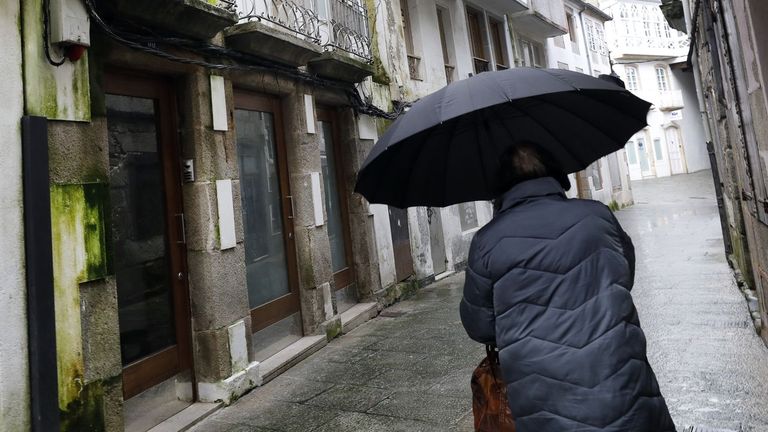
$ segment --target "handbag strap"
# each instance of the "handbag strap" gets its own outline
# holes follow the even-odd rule
[[[495,345],[486,344],[485,346],[486,350],[486,354],[489,360],[495,364],[499,364],[499,353]]]

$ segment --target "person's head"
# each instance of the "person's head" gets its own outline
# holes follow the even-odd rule
[[[517,184],[525,181],[543,177],[554,177],[566,190],[570,188],[570,183],[566,174],[555,159],[545,150],[530,142],[518,142],[503,153],[500,159],[501,169],[498,186],[498,195],[502,194]]]

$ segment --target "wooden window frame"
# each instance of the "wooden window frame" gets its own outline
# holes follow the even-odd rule
[[[341,136],[338,115],[332,108],[326,107],[318,107],[316,111],[317,121],[331,123],[333,142],[332,144],[334,153],[336,169],[334,175],[336,179],[337,191],[339,198],[339,206],[341,211],[342,227],[347,267],[333,274],[334,279],[335,289],[338,290],[351,286],[355,281],[354,266],[354,256],[352,252],[351,223],[350,225],[348,197],[350,193],[347,189],[343,171],[344,164],[344,160],[341,149]]]
[[[298,275],[298,260],[296,250],[293,219],[292,197],[287,160],[287,148],[281,101],[277,97],[239,89],[235,89],[234,96],[234,109],[271,113],[273,117],[275,130],[275,142],[276,160],[281,200],[281,217],[284,231],[283,236],[289,287],[289,293],[266,303],[250,309],[251,323],[251,329],[254,333],[280,321],[286,317],[301,311]]]
[[[178,278],[173,276],[178,273],[188,276],[187,253],[183,230],[176,215],[183,212],[180,164],[181,145],[178,134],[178,114],[174,85],[168,78],[109,68],[105,71],[104,92],[109,94],[150,99],[154,100],[156,109],[157,144],[163,172],[166,234],[166,248],[168,255],[168,277],[170,282],[176,337],[176,344],[127,365],[123,366],[123,396],[126,400],[184,371],[190,370],[193,391],[193,399],[197,399],[193,362],[190,295],[187,281],[189,277]]]

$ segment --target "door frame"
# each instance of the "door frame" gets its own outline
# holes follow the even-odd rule
[[[234,95],[234,109],[271,113],[273,117],[275,129],[275,141],[276,161],[281,199],[281,207],[280,212],[283,225],[283,233],[289,288],[289,293],[254,308],[250,310],[252,332],[254,333],[278,322],[288,316],[301,311],[298,275],[298,266],[294,231],[293,198],[290,186],[287,159],[287,153],[281,103],[279,98],[272,96],[235,88]]]
[[[191,312],[188,282],[187,254],[183,223],[183,197],[180,161],[180,142],[178,134],[178,124],[176,98],[173,80],[164,77],[109,69],[104,74],[104,93],[125,96],[151,99],[155,100],[155,119],[157,130],[157,142],[163,173],[163,197],[165,205],[166,243],[169,260],[168,275],[172,292],[173,311],[176,334],[176,344],[149,356],[133,362],[123,367],[123,396],[126,400],[186,370],[190,370],[193,393],[193,401],[197,399],[192,349]],[[181,278],[172,276],[182,274]]]
[[[335,291],[351,286],[355,281],[351,234],[348,206],[348,193],[344,179],[343,173],[344,159],[341,150],[341,135],[339,126],[338,115],[332,108],[324,107],[316,107],[316,114],[318,122],[326,122],[331,124],[333,142],[332,143],[334,153],[336,169],[334,175],[336,179],[337,191],[339,198],[339,206],[341,211],[343,238],[347,263],[347,267],[333,274],[334,279]],[[322,133],[322,129],[318,132]]]

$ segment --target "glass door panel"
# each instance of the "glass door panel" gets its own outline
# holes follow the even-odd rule
[[[333,126],[331,122],[320,121],[321,132],[321,160],[325,191],[325,203],[328,220],[327,227],[331,248],[332,268],[334,273],[343,270],[348,267],[342,210],[338,189],[336,159],[333,142]]]
[[[267,112],[235,110],[235,119],[237,126],[237,140],[241,177],[241,187],[245,241],[246,270],[250,307],[255,308],[277,299],[290,293],[284,236],[279,178],[276,157],[275,129],[273,115]]]
[[[116,95],[106,95],[109,143],[110,185],[112,237],[119,309],[121,352],[123,365],[127,365],[176,344],[172,291],[170,280],[164,205],[163,170],[157,140],[155,101],[151,99]]]

